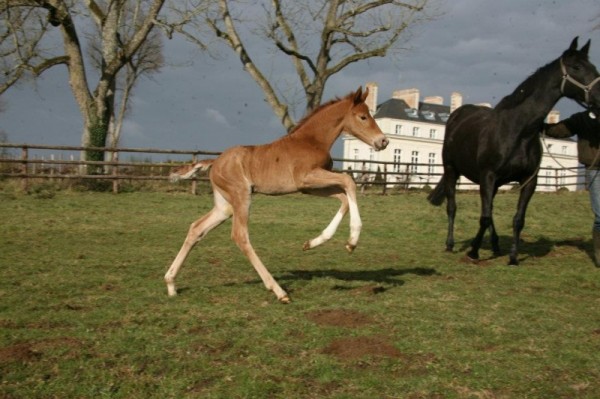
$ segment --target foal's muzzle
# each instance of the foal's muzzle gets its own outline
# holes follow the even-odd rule
[[[384,135],[383,137],[374,141],[374,146],[377,151],[379,151],[385,149],[389,143],[389,141]]]

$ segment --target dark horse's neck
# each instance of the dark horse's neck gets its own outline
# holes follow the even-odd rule
[[[493,110],[500,115],[505,115],[513,120],[517,124],[523,126],[529,126],[535,129],[538,124],[540,129],[546,115],[550,112],[562,95],[560,88],[562,78],[562,74],[560,70],[560,58],[540,68],[518,86],[513,93],[503,98]],[[539,133],[534,129],[527,129],[532,134]],[[510,111],[506,115],[504,111]]]

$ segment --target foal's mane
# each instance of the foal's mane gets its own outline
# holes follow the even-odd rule
[[[288,134],[293,134],[309,120],[313,116],[320,111],[329,106],[335,103],[345,100],[350,99],[356,93],[350,93],[342,98],[337,97],[327,102],[320,105],[311,112],[303,117],[293,128]]]

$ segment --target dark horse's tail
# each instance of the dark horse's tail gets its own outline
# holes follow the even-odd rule
[[[442,175],[442,177],[434,189],[428,195],[427,199],[431,204],[435,206],[439,206],[443,203],[446,196],[445,189],[445,175]]]

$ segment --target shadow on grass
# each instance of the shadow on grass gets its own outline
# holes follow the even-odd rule
[[[374,270],[354,271],[349,271],[332,269],[328,270],[291,270],[280,276],[277,279],[284,282],[297,281],[305,281],[317,278],[331,278],[347,282],[364,282],[386,284],[393,286],[400,286],[404,284],[404,280],[397,278],[404,275],[411,274],[421,276],[441,275],[435,269],[429,268],[416,267],[401,269],[387,268]],[[335,286],[340,289],[344,287]]]
[[[542,236],[535,241],[521,240],[519,248],[519,262],[531,257],[542,257],[552,255],[553,250],[559,247],[572,247],[586,253],[588,257],[593,260],[593,248],[591,240],[586,240],[580,237],[558,241],[552,240]],[[512,243],[512,236],[499,236],[499,243],[501,251],[501,256],[508,256]],[[471,248],[471,239],[460,242],[459,252],[465,252]],[[491,251],[491,245],[488,238],[483,241],[481,249]]]

